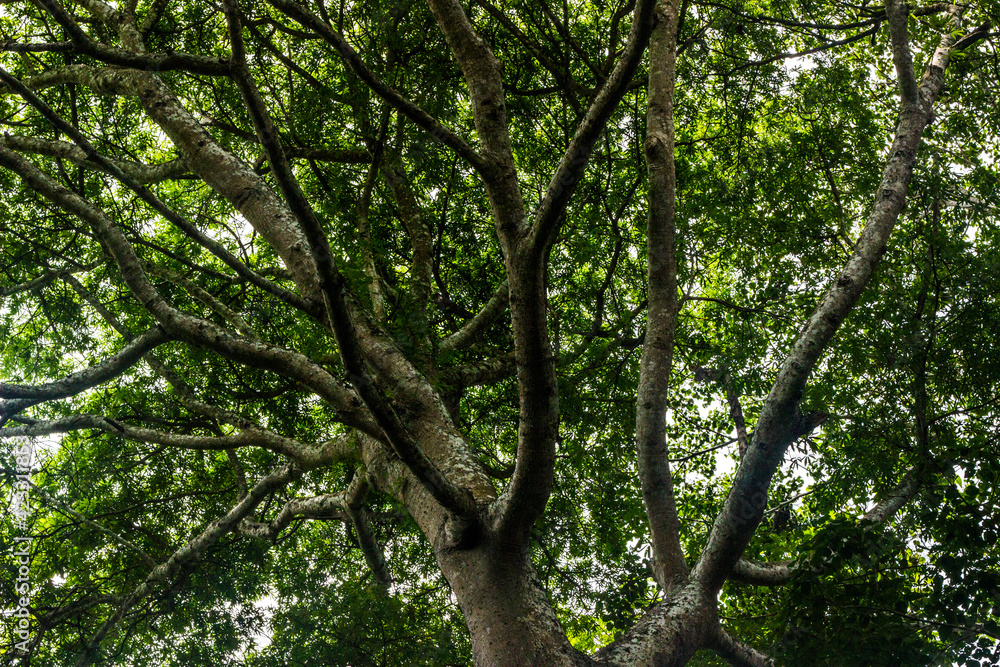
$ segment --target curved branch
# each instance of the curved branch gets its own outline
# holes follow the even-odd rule
[[[587,95],[590,91],[576,80],[568,70],[563,68],[546,56],[539,44],[521,30],[516,23],[506,16],[503,10],[497,7],[487,0],[481,0],[478,4],[520,42],[531,55],[553,78],[560,85],[553,90],[565,93],[569,103],[577,113],[581,113],[582,109],[579,101],[574,93]]]
[[[116,354],[95,365],[67,376],[60,380],[35,386],[0,383],[0,399],[35,399],[40,401],[55,400],[71,396],[121,375],[127,371],[139,361],[143,355],[170,340],[161,328],[156,326],[139,335]]]
[[[923,475],[926,467],[922,462],[907,470],[899,482],[889,493],[861,518],[860,522],[864,531],[869,531],[891,519],[905,504],[915,496],[922,486]],[[730,580],[745,584],[757,586],[780,586],[786,584],[804,571],[795,565],[794,561],[772,562],[764,562],[745,559],[739,559],[729,576]],[[813,568],[809,572],[820,573]]]
[[[636,3],[630,37],[615,67],[591,104],[586,114],[577,126],[568,148],[560,161],[535,214],[534,225],[527,240],[527,253],[534,258],[539,258],[552,243],[558,233],[565,209],[588,165],[593,145],[604,130],[606,123],[631,85],[633,76],[641,61],[653,28],[656,0],[640,0]]]
[[[318,275],[321,294],[325,297],[329,327],[334,333],[349,380],[383,432],[393,450],[441,505],[456,515],[476,520],[478,512],[472,496],[449,480],[420,447],[395,411],[382,390],[368,376],[367,365],[358,340],[358,317],[352,317],[345,280],[336,267],[328,240],[317,216],[294,176],[274,127],[245,62],[239,11],[234,0],[224,0],[230,37],[233,47],[234,76],[254,123],[258,135],[269,156],[275,176],[287,201],[305,236]]]
[[[713,527],[707,545],[693,574],[711,590],[717,592],[744,551],[763,515],[771,479],[801,423],[798,405],[810,374],[839,327],[861,295],[886,249],[886,244],[904,204],[922,133],[931,118],[933,105],[943,85],[944,73],[956,37],[946,30],[918,87],[916,103],[901,99],[899,120],[887,163],[867,223],[847,264],[831,284],[793,345],[764,404],[746,456],[742,458],[730,492]],[[905,30],[905,23],[896,21],[889,27],[896,31]],[[892,42],[897,50],[906,39],[897,35]],[[896,62],[904,63],[906,59],[897,53]],[[904,79],[908,76],[905,67],[898,75]]]
[[[146,36],[154,28],[161,18],[166,7],[170,0],[153,0],[142,22],[139,24],[138,29],[142,36]]]
[[[56,269],[49,269],[42,274],[26,282],[6,287],[0,288],[0,298],[5,298],[26,291],[30,291],[43,286],[63,276],[88,271],[94,268],[96,264],[89,265],[72,268],[67,267]]]
[[[496,290],[489,300],[477,314],[469,320],[457,331],[445,338],[441,343],[439,348],[442,353],[463,349],[473,344],[481,333],[505,310],[509,301],[509,291],[507,281],[504,281]]]
[[[326,494],[289,500],[282,508],[274,519],[267,523],[251,521],[247,518],[241,523],[239,529],[241,533],[251,538],[274,542],[280,533],[297,518],[349,520],[346,509],[347,505],[345,492],[333,494]]]
[[[737,639],[719,625],[711,639],[711,647],[730,664],[739,667],[769,667],[774,664],[770,657],[758,651],[751,646]]]
[[[517,365],[520,408],[516,465],[498,521],[499,538],[517,545],[527,540],[535,520],[541,515],[553,487],[555,464],[555,449],[559,423],[558,390],[554,355],[548,332],[547,253],[556,235],[563,212],[588,163],[591,149],[627,88],[632,74],[638,67],[652,28],[653,0],[640,0],[636,6],[630,39],[622,57],[578,127],[539,206],[534,225],[527,233],[523,205],[514,172],[508,181],[487,182],[499,236],[505,253],[510,291],[511,317]],[[458,31],[448,40],[459,61],[472,58],[480,51],[475,34],[456,34],[471,31],[471,26],[452,26],[451,16],[468,23],[457,0],[430,0],[443,31]],[[477,115],[477,130],[502,116],[502,86],[496,96],[488,78],[481,82],[480,111]],[[469,88],[473,89],[475,70],[463,63]],[[491,129],[493,138],[499,142],[508,130]]]
[[[180,53],[164,53],[140,54],[109,47],[94,41],[87,35],[66,11],[58,0],[34,0],[56,20],[69,36],[76,51],[100,61],[115,66],[148,71],[165,71],[178,70],[206,76],[226,76],[229,72],[229,59],[219,57],[210,57]],[[105,21],[122,21],[126,20],[122,15],[112,16],[102,16]]]
[[[133,83],[132,70],[126,70],[109,67],[98,67],[82,64],[74,64],[43,72],[26,79],[23,85],[28,89],[35,90],[67,84],[77,84],[89,88],[94,94],[103,95],[130,95],[135,93]]]
[[[427,308],[431,294],[433,251],[432,234],[415,195],[412,182],[405,170],[400,152],[402,141],[402,122],[397,124],[396,146],[387,152],[381,166],[381,171],[396,203],[399,215],[410,241],[412,255],[408,280],[410,284],[407,296],[412,313],[410,327],[421,348],[425,350],[430,347],[428,337],[431,330],[427,317]]]
[[[899,482],[888,494],[863,516],[863,521],[875,525],[883,524],[890,519],[911,499],[920,491],[925,465],[919,464],[910,468]]]
[[[357,395],[304,355],[284,348],[246,340],[232,335],[224,329],[206,320],[186,314],[170,306],[148,281],[134,252],[121,232],[102,211],[59,184],[24,158],[8,149],[0,141],[0,165],[18,174],[28,186],[59,207],[90,224],[109,249],[117,264],[125,282],[139,302],[157,319],[168,334],[177,339],[210,349],[225,357],[244,364],[273,371],[295,380],[314,391],[338,410],[344,423],[371,434],[380,435],[378,428],[372,424]]]
[[[276,452],[296,461],[302,470],[309,470],[330,462],[347,459],[354,455],[354,449],[348,439],[340,438],[315,445],[311,445],[267,431],[250,427],[244,428],[239,434],[228,436],[204,436],[182,435],[128,425],[102,416],[90,414],[80,414],[49,421],[39,421],[15,427],[0,428],[0,439],[15,437],[34,437],[87,429],[95,429],[136,442],[157,444],[184,449],[223,451],[241,447],[256,446]]]
[[[153,371],[161,377],[172,387],[183,403],[190,411],[206,416],[213,420],[230,425],[276,443],[283,443],[285,439],[277,433],[261,427],[242,415],[219,406],[200,401],[191,386],[152,353],[146,353],[143,358]],[[346,460],[356,454],[355,449],[350,443],[335,439],[325,443],[315,444],[300,443],[293,447],[298,452],[296,457],[300,464],[310,469],[339,460]],[[127,340],[133,340],[133,334],[79,282],[69,276],[69,283],[101,316],[106,322]],[[233,450],[227,450],[227,455],[238,465],[239,461]],[[246,487],[244,477],[242,487]]]
[[[101,166],[103,170],[115,177],[161,215],[229,266],[240,276],[256,286],[298,309],[315,316],[317,310],[314,304],[264,278],[234,256],[219,243],[202,232],[192,223],[166,205],[147,188],[122,171],[118,166],[99,153],[73,125],[69,123],[29,90],[27,86],[0,66],[0,80],[19,94],[57,128],[71,138],[84,152],[89,160]],[[282,257],[293,266],[299,266],[286,254]],[[270,240],[276,240],[273,235],[262,234]],[[128,79],[128,86],[135,83]]]

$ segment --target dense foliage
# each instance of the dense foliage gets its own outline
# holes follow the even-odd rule
[[[129,286],[115,252],[91,221],[54,201],[5,162],[0,172],[0,411],[5,498],[15,493],[15,449],[30,440],[36,449],[27,526],[4,515],[3,545],[30,533],[34,665],[101,664],[336,665],[469,664],[473,648],[465,621],[427,538],[398,487],[365,470],[366,455],[337,456],[268,492],[251,514],[125,609],[124,601],[152,570],[247,497],[247,490],[291,458],[261,432],[303,443],[353,442],[362,435],[339,406],[292,373],[174,335]],[[1000,449],[995,340],[1000,326],[1000,135],[1000,62],[994,29],[1000,5],[976,0],[957,29],[945,5],[913,5],[908,29],[918,79],[945,31],[959,38],[930,126],[924,132],[907,199],[878,270],[813,372],[800,406],[813,423],[785,454],[745,558],[787,564],[795,573],[778,587],[728,581],[718,601],[726,629],[782,664],[987,665],[1000,661]],[[684,553],[693,565],[723,504],[741,455],[732,405],[738,403],[750,434],[781,364],[818,300],[850,255],[873,203],[898,117],[899,97],[884,7],[861,3],[684,0],[677,37],[676,154],[678,315],[666,432]],[[236,77],[207,71],[233,52],[226,15],[217,2],[118,2],[153,54],[194,54],[203,60],[146,66],[107,55],[131,49],[95,0],[0,4],[6,83],[0,103],[4,147],[113,220],[164,301],[242,339],[296,351],[348,388],[353,381],[327,324],[285,297],[304,293],[280,250],[237,209],[259,192],[221,193],[138,96],[98,80],[135,67],[153,68],[202,128],[278,193],[282,187]],[[498,493],[514,473],[521,410],[503,248],[480,172],[446,140],[421,128],[350,68],[332,43],[273,2],[241,2],[245,62],[305,197],[315,210],[352,300],[432,384]],[[547,324],[558,377],[559,420],[552,493],[529,538],[535,571],[572,645],[589,654],[623,636],[664,594],[655,579],[635,454],[636,395],[646,318],[646,60],[600,133],[547,256]],[[474,0],[465,11],[500,63],[516,177],[528,212],[545,200],[556,167],[627,40],[634,2]],[[425,2],[302,3],[354,47],[369,71],[474,146],[478,135],[466,80]],[[80,377],[159,326],[167,333],[108,378],[37,400],[16,389]],[[367,497],[294,518],[268,539],[246,528],[273,521],[289,500],[353,490],[367,473]],[[158,211],[99,155],[204,233],[201,242]],[[16,560],[3,557],[3,607],[15,608]],[[485,309],[486,325],[460,346],[451,338]],[[96,148],[97,158],[41,110],[47,106]],[[865,515],[896,493],[901,509],[877,520]],[[256,283],[210,250],[213,242],[256,275]],[[91,640],[121,606],[124,613],[97,648]],[[382,551],[388,571],[373,571],[366,543]],[[3,649],[15,656],[13,625],[4,624]],[[409,405],[399,400],[395,412],[408,425]],[[706,650],[694,662],[716,664]]]

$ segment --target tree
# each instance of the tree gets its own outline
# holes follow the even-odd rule
[[[858,6],[836,3],[593,2],[351,3],[40,0],[4,4],[2,187],[3,352],[0,397],[6,488],[16,488],[13,451],[29,441],[40,451],[29,490],[33,636],[25,645],[7,628],[7,655],[46,664],[432,664],[577,665],[770,664],[977,664],[995,654],[999,614],[997,415],[998,213],[995,3]],[[15,606],[16,562],[5,564],[5,605]],[[9,518],[2,526],[7,543],[22,533]],[[268,622],[270,644],[253,645]]]

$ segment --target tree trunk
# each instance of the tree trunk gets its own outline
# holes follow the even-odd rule
[[[594,660],[572,647],[557,619],[544,589],[535,576],[527,554],[513,553],[490,540],[474,550],[464,551],[438,551],[437,559],[454,592],[471,633],[475,665],[483,667],[496,667],[533,665],[570,666],[596,665]]]

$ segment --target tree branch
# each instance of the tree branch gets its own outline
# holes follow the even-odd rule
[[[495,291],[489,300],[477,314],[469,320],[457,331],[445,338],[440,345],[440,351],[444,353],[463,349],[473,344],[481,333],[504,311],[508,304],[509,296],[508,284],[505,280]]]
[[[799,571],[793,566],[792,561],[771,563],[744,559],[740,559],[736,564],[730,574],[730,580],[749,585],[773,587],[787,584],[795,575]]]
[[[535,214],[533,227],[526,242],[527,252],[532,258],[540,258],[551,245],[559,231],[564,211],[587,167],[594,143],[604,130],[606,123],[631,84],[633,76],[640,63],[652,30],[654,10],[657,4],[656,0],[638,0],[635,11],[629,40],[614,69],[591,104],[586,114],[577,126],[568,148],[560,161]]]
[[[436,139],[454,150],[479,172],[489,171],[489,164],[474,148],[452,130],[447,128],[424,110],[406,98],[374,74],[365,64],[358,53],[351,47],[341,35],[321,19],[310,12],[302,5],[292,0],[267,0],[269,4],[304,27],[315,32],[338,51],[348,68],[377,94]]]
[[[210,436],[182,435],[133,426],[97,415],[89,414],[80,414],[49,421],[39,421],[20,426],[0,428],[0,439],[15,437],[34,437],[87,429],[95,429],[136,442],[150,443],[185,449],[222,451],[242,447],[255,446],[270,450],[293,459],[302,470],[310,470],[322,465],[351,458],[355,452],[347,439],[339,438],[317,445],[308,445],[272,432],[250,427],[243,428],[239,434],[228,436]]]
[[[56,20],[69,36],[76,51],[110,65],[146,71],[165,71],[178,70],[206,76],[226,76],[229,72],[229,59],[220,57],[210,57],[180,53],[135,53],[106,46],[92,40],[62,6],[60,0],[33,0]],[[106,11],[101,20],[118,22],[129,20],[124,16],[112,10],[113,14]]]
[[[252,341],[260,342],[261,338],[257,333],[241,316],[193,281],[163,267],[147,262],[143,262],[143,268],[147,273],[161,277],[185,289],[192,296],[206,305],[213,311],[231,324],[242,335]]]
[[[393,450],[441,505],[456,515],[478,522],[478,512],[472,496],[448,479],[418,445],[381,390],[368,376],[365,360],[359,345],[356,323],[349,306],[345,279],[336,268],[327,238],[317,217],[294,177],[271,121],[245,63],[239,12],[234,0],[224,0],[233,50],[234,77],[246,102],[261,142],[268,154],[275,176],[290,207],[304,232],[318,273],[320,290],[325,298],[329,325],[336,338],[345,369],[352,384],[380,427]]]
[[[138,28],[140,34],[144,37],[149,34],[159,21],[170,0],[153,0],[150,7]]]
[[[738,468],[731,490],[713,527],[707,544],[693,575],[715,592],[719,589],[745,549],[764,512],[770,481],[795,433],[798,405],[810,374],[839,327],[861,295],[884,252],[891,232],[903,207],[922,132],[930,120],[934,103],[943,85],[944,74],[955,39],[948,30],[943,36],[919,85],[917,104],[901,101],[899,121],[887,163],[866,225],[851,257],[839,275],[834,279],[792,347],[764,404],[750,445]],[[904,68],[899,77],[908,76]]]
[[[431,295],[433,252],[433,241],[431,231],[413,191],[413,185],[405,170],[400,152],[402,145],[402,122],[397,124],[396,146],[386,154],[381,171],[396,203],[412,249],[409,277],[408,305],[411,312],[409,318],[411,333],[416,340],[425,358],[421,360],[425,366],[429,363],[429,337],[431,329],[428,321],[427,308]]]
[[[23,283],[7,286],[0,289],[0,298],[5,298],[22,292],[31,291],[44,286],[65,275],[79,272],[88,271],[94,268],[96,264],[74,268],[67,267],[55,269],[49,269],[37,277]]]
[[[589,94],[588,89],[574,79],[570,72],[560,67],[543,52],[540,46],[519,28],[516,23],[509,19],[503,11],[487,0],[479,0],[478,4],[520,42],[535,59],[553,78],[560,85],[552,92],[562,92],[567,95],[567,99],[571,107],[578,113],[582,113],[582,108],[575,94]]]
[[[229,266],[240,276],[256,286],[298,309],[316,316],[316,307],[298,295],[284,289],[259,275],[234,256],[219,243],[202,232],[192,223],[166,205],[146,187],[121,170],[118,165],[101,155],[73,125],[69,123],[42,101],[24,84],[0,67],[0,80],[20,95],[58,129],[70,137],[85,154],[88,160],[98,165],[107,173],[112,175],[134,192],[157,212]],[[287,253],[284,257],[287,263],[297,266]],[[264,234],[265,238],[276,239],[276,234]]]
[[[107,635],[124,617],[134,607],[152,592],[159,585],[172,579],[183,566],[198,560],[224,536],[233,530],[269,495],[301,476],[302,472],[295,464],[290,463],[274,471],[259,481],[245,498],[223,517],[214,521],[201,533],[171,555],[169,559],[152,570],[143,583],[126,596],[118,608],[101,626],[85,644],[85,650],[76,663],[76,667],[85,667],[91,664],[96,656],[96,651]]]
[[[114,257],[124,281],[137,299],[160,323],[169,336],[215,351],[225,357],[252,366],[271,370],[297,381],[313,390],[339,411],[344,423],[376,436],[381,435],[355,394],[334,378],[327,371],[299,353],[275,346],[246,340],[232,335],[222,328],[206,320],[189,315],[170,306],[155,289],[142,271],[139,260],[121,232],[99,209],[57,183],[27,160],[9,150],[0,141],[0,165],[18,174],[28,186],[56,205],[90,224]]]
[[[154,326],[131,341],[121,350],[112,356],[95,365],[67,376],[63,379],[36,386],[0,383],[0,399],[33,399],[41,401],[55,400],[71,396],[119,376],[127,371],[139,361],[143,355],[170,340],[160,327]]]
[[[111,175],[115,175],[102,167],[100,163],[92,161],[84,150],[75,144],[38,137],[28,137],[6,134],[4,138],[5,143],[13,150],[64,159],[82,167]],[[125,173],[136,182],[144,184],[156,183],[165,180],[181,178],[191,173],[184,159],[177,159],[154,165],[135,162],[105,159],[115,164],[120,172]]]
[[[907,26],[909,15],[909,6],[899,0],[886,0],[886,13],[888,21],[894,65],[897,73],[898,84],[903,106],[915,105],[918,103],[918,84],[915,77],[907,32]]]
[[[146,551],[136,544],[117,533],[103,526],[75,510],[68,504],[51,496],[28,479],[28,484],[43,501],[57,511],[67,515],[78,522],[86,525],[109,537],[118,544],[137,553],[149,566],[154,567],[158,564]],[[11,476],[13,472],[5,469],[4,472]]]
[[[712,639],[712,648],[729,663],[737,667],[769,667],[774,664],[770,658],[747,644],[737,639],[719,625]]]
[[[240,531],[247,536],[274,542],[281,531],[297,518],[322,519],[334,519],[351,522],[361,550],[380,587],[386,590],[391,585],[392,579],[382,550],[374,534],[368,513],[363,505],[369,486],[364,468],[358,468],[346,491],[335,494],[327,494],[303,498],[296,498],[288,501],[273,520],[267,523],[255,522],[245,518],[240,525]]]
[[[655,579],[667,593],[685,579],[688,571],[680,541],[680,525],[674,498],[666,439],[666,419],[668,391],[678,310],[675,246],[675,221],[676,187],[674,157],[674,99],[677,31],[679,4],[676,0],[662,0],[655,6],[660,19],[650,37],[650,66],[645,153],[649,182],[647,227],[648,299],[647,322],[641,359],[637,395],[635,440],[638,460],[638,472],[652,541]]]
[[[467,387],[486,384],[491,384],[514,375],[516,371],[516,364],[513,355],[509,354],[496,358],[479,361],[464,365],[447,368],[441,374],[442,381],[455,387]]]

